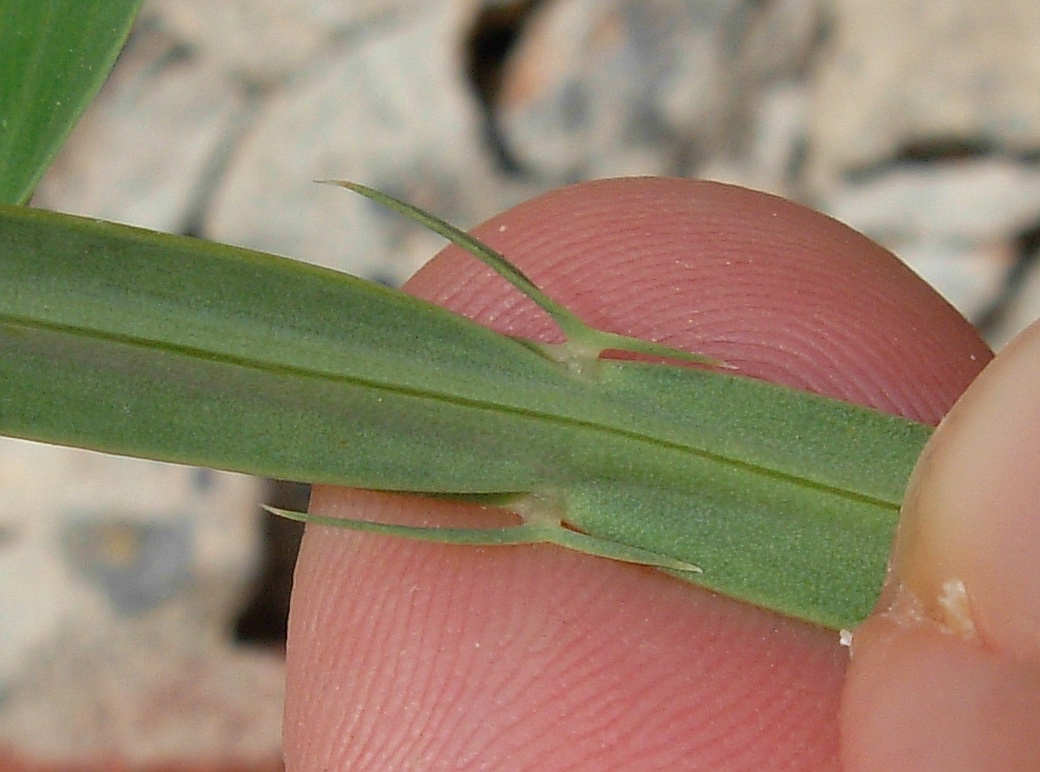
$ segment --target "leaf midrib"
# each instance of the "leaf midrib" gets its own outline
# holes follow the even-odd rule
[[[401,396],[432,400],[440,403],[488,412],[503,412],[525,418],[577,429],[583,429],[652,445],[662,449],[688,454],[700,459],[807,489],[821,491],[847,500],[894,510],[898,510],[898,503],[879,497],[820,482],[692,445],[678,442],[622,426],[510,404],[446,393],[441,391],[392,384],[362,377],[264,361],[231,354],[79,326],[42,322],[37,319],[4,314],[0,316],[0,324],[54,332],[155,351],[165,351],[183,356],[231,365],[265,373],[345,384],[392,392]],[[590,393],[588,399],[596,399]]]

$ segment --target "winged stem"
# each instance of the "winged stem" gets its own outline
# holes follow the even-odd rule
[[[360,186],[345,184],[429,225],[505,275],[553,315],[574,347],[563,356],[521,343],[423,301],[338,273],[261,253],[36,210],[0,206],[0,434],[288,479],[429,495],[514,497],[525,500],[522,525],[492,533],[433,532],[339,521],[344,526],[463,543],[550,543],[661,568],[708,588],[834,628],[849,627],[868,613],[883,579],[887,553],[907,477],[931,430],[911,421],[709,368],[602,359],[586,373],[568,365],[568,357],[592,358],[608,347],[704,362],[658,344],[599,333],[543,294],[504,257],[436,218]]]

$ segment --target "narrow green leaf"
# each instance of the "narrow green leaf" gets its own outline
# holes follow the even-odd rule
[[[702,567],[704,574],[676,573],[683,578],[744,600],[832,627],[849,627],[869,612],[882,581],[887,553],[907,477],[930,429],[870,410],[734,375],[688,367],[606,360],[578,373],[523,344],[417,299],[337,273],[260,253],[35,210],[0,206],[0,432],[15,436],[292,479],[437,495],[517,496],[552,503],[551,511],[523,511],[529,536],[612,557],[647,554],[647,563]]]
[[[102,84],[124,43],[142,0],[105,0],[99,3],[80,0],[0,0],[0,172],[0,202],[21,203],[27,200],[84,109]]]

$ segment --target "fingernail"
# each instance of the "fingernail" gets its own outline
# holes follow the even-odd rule
[[[981,641],[996,650],[1029,658],[1040,656],[1040,377],[1040,322],[1029,328],[1004,349],[972,384],[938,428],[911,477],[893,553],[892,615],[925,616],[961,638]]]

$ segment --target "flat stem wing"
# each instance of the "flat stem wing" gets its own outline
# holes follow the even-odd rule
[[[508,537],[535,537],[591,553],[663,566],[701,566],[705,573],[680,572],[683,578],[788,614],[833,626],[848,626],[867,613],[879,587],[904,485],[929,429],[863,408],[724,373],[675,366],[591,359],[578,369],[557,362],[543,352],[417,299],[331,271],[246,250],[18,207],[0,209],[0,432],[14,436],[282,478],[427,494],[507,494],[554,502],[552,513],[529,511],[541,524]],[[581,336],[580,321],[572,317],[568,334]]]

